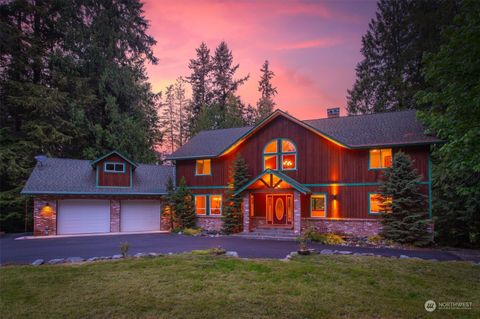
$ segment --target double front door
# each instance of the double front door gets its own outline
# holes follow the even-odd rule
[[[267,194],[266,203],[267,206],[266,213],[267,224],[272,225],[291,225],[293,218],[293,196],[290,194]]]

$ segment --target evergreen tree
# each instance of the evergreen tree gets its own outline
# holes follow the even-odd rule
[[[258,91],[261,92],[261,98],[257,103],[257,107],[259,120],[264,118],[273,112],[275,106],[275,102],[273,101],[273,97],[277,94],[277,90],[271,83],[271,81],[274,76],[274,72],[269,69],[269,62],[270,61],[266,60],[263,65],[261,69],[262,74],[261,78],[259,82],[259,86]]]
[[[196,50],[196,59],[191,59],[188,66],[191,71],[191,75],[187,79],[191,85],[192,91],[191,112],[192,114],[191,119],[190,128],[194,127],[197,119],[200,114],[202,107],[211,103],[212,96],[211,87],[211,80],[212,64],[210,55],[210,51],[205,43],[203,41]]]
[[[235,195],[236,190],[237,191],[247,183],[249,179],[248,167],[246,161],[238,155],[235,159],[231,168],[230,175],[230,180],[231,180],[225,193],[225,197],[223,205],[223,217],[222,215],[223,222],[222,231],[227,234],[242,232],[243,225],[242,204],[243,199],[242,195]]]
[[[256,124],[259,118],[258,110],[253,106],[249,104],[248,105],[244,110],[244,114],[243,116],[245,125],[252,126]]]
[[[194,202],[194,198],[192,194],[187,187],[185,178],[182,177],[178,186],[174,197],[175,199],[175,214],[178,220],[178,222],[181,228],[192,228],[196,227],[196,216]]]
[[[469,0],[463,2],[458,15],[451,26],[444,30],[445,45],[436,53],[425,56],[426,89],[418,94],[418,101],[431,109],[420,113],[420,118],[430,130],[446,142],[437,146],[432,153],[435,165],[433,169],[433,212],[436,220],[435,227],[439,241],[447,245],[480,246],[480,128],[480,88],[480,2]]]
[[[19,192],[35,163],[34,156],[42,153],[50,156],[92,159],[114,148],[138,161],[155,161],[154,147],[161,138],[157,121],[157,96],[151,92],[144,69],[145,62],[157,63],[151,48],[156,41],[146,33],[148,23],[143,16],[142,5],[138,0],[102,1],[50,1],[16,0],[0,3],[0,98],[1,102],[0,157],[3,161],[0,165],[1,187],[0,191],[1,225],[12,230],[22,230],[24,210]]]
[[[179,125],[177,109],[175,103],[175,90],[174,85],[170,85],[166,88],[165,101],[162,106],[161,125],[163,127],[163,131],[164,141],[163,146],[172,153],[175,151],[177,145],[178,137],[178,129]]]
[[[165,198],[164,203],[164,208],[163,213],[166,218],[167,219],[169,224],[170,230],[176,229],[178,225],[178,222],[175,213],[175,203],[176,205],[175,198],[175,189],[173,181],[174,180],[170,177],[169,177],[165,186],[166,187],[167,195]]]
[[[361,52],[364,58],[356,67],[357,78],[352,89],[347,91],[347,109],[350,114],[380,112],[416,108],[417,104],[414,96],[417,91],[425,87],[425,83],[421,68],[422,57],[425,53],[438,51],[441,43],[441,29],[451,22],[456,10],[458,0],[441,0],[437,1],[423,0],[379,0],[376,16],[369,24],[369,29],[362,39],[362,47]]]
[[[226,42],[222,41],[216,49],[212,61],[213,91],[212,89],[213,97],[213,102],[219,105],[221,110],[223,111],[225,107],[227,99],[229,95],[235,95],[238,87],[248,80],[249,76],[248,75],[239,79],[234,78],[235,74],[239,67],[239,64],[233,65],[233,56]]]
[[[178,116],[177,123],[178,127],[177,130],[178,134],[177,138],[176,147],[180,147],[186,143],[190,134],[190,121],[191,113],[189,107],[190,101],[186,98],[185,85],[184,86],[185,80],[181,77],[176,80],[174,88],[175,96],[176,110],[177,118]]]
[[[431,242],[432,235],[428,232],[428,216],[425,196],[420,192],[420,185],[421,177],[413,167],[410,157],[406,154],[402,152],[397,152],[394,156],[391,168],[385,170],[385,175],[379,190],[384,201],[382,205],[382,222],[383,228],[381,232],[382,236],[395,242],[413,244],[418,246],[422,246]]]

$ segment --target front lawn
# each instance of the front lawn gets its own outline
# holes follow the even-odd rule
[[[184,318],[302,318],[347,317],[360,318],[423,317],[480,318],[480,266],[461,262],[435,262],[416,260],[403,260],[372,257],[337,256],[316,256],[300,258],[287,262],[276,260],[244,260],[232,258],[186,254],[146,259],[119,261],[109,261],[78,265],[32,266],[5,267],[0,270],[0,312],[3,318],[84,318],[98,317],[111,318],[161,317]],[[461,301],[473,303],[473,310],[437,310],[432,314],[425,311],[424,304],[429,298],[439,302]]]

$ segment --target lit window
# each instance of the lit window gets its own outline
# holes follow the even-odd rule
[[[222,196],[220,195],[210,195],[210,215],[221,215],[222,207]]]
[[[111,173],[124,173],[125,171],[125,163],[106,162],[104,166],[104,172]]]
[[[206,195],[196,195],[195,198],[195,210],[197,215],[206,215]]]
[[[372,214],[380,214],[383,210],[385,208],[381,206],[385,206],[387,210],[387,212],[391,212],[392,197],[383,198],[380,194],[374,193],[369,193],[369,213]]]
[[[295,145],[290,140],[286,139],[274,139],[268,143],[265,147],[263,157],[264,169],[268,169],[277,170],[279,165],[282,170],[296,170],[296,157],[297,159],[296,149]]]
[[[392,149],[373,149],[371,150],[370,151],[369,168],[372,169],[380,169],[384,168],[391,167],[392,163]]]
[[[196,175],[210,175],[211,173],[211,160],[209,159],[204,159],[202,160],[196,160]]]
[[[319,194],[315,195],[311,195],[311,217],[326,217],[327,208],[326,205],[326,194]]]

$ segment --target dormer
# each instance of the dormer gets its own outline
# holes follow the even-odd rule
[[[91,162],[92,167],[96,170],[96,186],[99,188],[128,188],[132,187],[132,175],[137,166],[137,164],[118,152],[117,151],[113,151]]]

